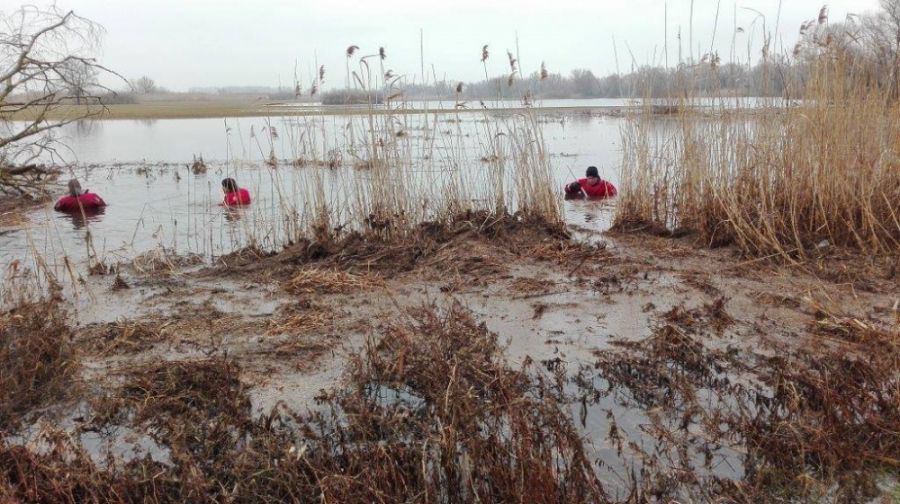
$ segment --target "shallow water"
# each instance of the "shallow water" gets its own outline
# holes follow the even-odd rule
[[[102,196],[108,205],[104,212],[84,217],[53,212],[51,201],[29,213],[26,227],[0,229],[0,263],[4,268],[16,259],[32,266],[37,254],[59,275],[67,258],[78,264],[90,257],[108,262],[126,261],[144,252],[164,248],[210,256],[222,255],[248,244],[251,239],[263,247],[276,247],[289,239],[312,205],[303,197],[320,178],[328,198],[347,198],[348,188],[369,176],[366,171],[353,169],[352,149],[343,154],[344,164],[336,169],[290,166],[289,161],[299,158],[322,158],[330,146],[352,144],[355,127],[346,116],[333,115],[314,119],[272,118],[114,120],[75,124],[63,129],[58,138],[69,147],[74,165],[60,178],[79,177],[83,187]],[[573,114],[548,113],[539,115],[556,187],[582,174],[587,165],[600,166],[602,176],[618,184],[620,119]],[[482,114],[429,115],[424,125],[411,118],[397,128],[409,131],[412,171],[427,185],[429,179],[452,173],[453,156],[467,160],[469,183],[475,187],[485,184],[491,164],[479,162],[487,116]],[[564,203],[567,221],[592,229],[603,229],[611,223],[612,204],[575,201]],[[253,193],[254,201],[249,209],[226,209],[217,205],[221,201],[220,180],[229,175]],[[193,173],[189,167],[195,156],[202,156],[209,167],[205,173]],[[320,132],[322,146],[305,137],[312,128]],[[441,132],[459,141],[459,145],[441,145]],[[281,162],[273,169],[263,161],[273,153]],[[430,135],[436,139],[425,153],[420,147]],[[511,170],[507,177],[513,181],[516,174]]]

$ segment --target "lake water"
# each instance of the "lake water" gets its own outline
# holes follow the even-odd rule
[[[108,262],[127,260],[140,253],[164,247],[211,256],[224,254],[247,244],[250,235],[266,246],[276,246],[292,233],[291,222],[310,205],[304,199],[314,178],[331,198],[337,198],[370,174],[353,166],[367,155],[358,136],[366,134],[364,119],[335,115],[309,117],[137,120],[109,120],[70,125],[61,131],[58,139],[68,147],[66,159],[73,164],[59,180],[63,184],[71,175],[80,179],[83,187],[101,195],[108,204],[104,212],[84,219],[54,212],[50,201],[29,214],[29,226],[0,228],[0,263],[4,268],[14,260],[32,261],[36,252],[53,268],[61,269],[65,256],[78,264],[91,254]],[[398,117],[394,130],[401,132],[413,176],[421,189],[452,173],[465,172],[476,196],[479,187],[491,183],[487,174],[492,165],[482,161],[485,139],[504,130],[487,113],[447,113]],[[620,129],[622,119],[556,111],[537,115],[549,155],[554,185],[561,197],[564,182],[582,176],[587,165],[600,166],[601,175],[618,185]],[[567,221],[600,229],[610,224],[614,203],[564,202]],[[227,210],[217,205],[221,200],[220,180],[230,175],[255,196],[250,209]],[[289,162],[298,159],[325,159],[336,156],[332,151],[340,151],[341,166],[335,169],[316,166],[294,167]],[[202,156],[209,168],[205,173],[194,173],[189,167],[195,157]],[[515,180],[515,167],[506,166],[506,179]],[[265,160],[272,156],[278,159],[277,169],[265,164]],[[65,193],[61,184],[55,190]]]

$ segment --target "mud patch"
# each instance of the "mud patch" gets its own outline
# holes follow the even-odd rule
[[[347,373],[348,387],[335,390],[321,398],[327,409],[303,416],[283,408],[254,420],[237,365],[219,359],[148,365],[132,371],[115,393],[98,400],[88,428],[103,431],[118,423],[147,432],[167,450],[167,460],[140,459],[99,468],[76,441],[58,432],[44,435],[46,449],[39,453],[4,441],[0,448],[0,475],[11,498],[57,501],[78,495],[80,501],[106,502],[122,495],[144,502],[202,499],[268,502],[325,500],[336,502],[403,501],[426,494],[441,502],[510,502],[541,495],[545,502],[604,502],[604,492],[591,469],[579,436],[555,400],[552,385],[503,365],[497,339],[456,306],[443,314],[427,309],[412,314],[411,323],[391,325],[380,339],[371,341],[365,354],[352,362]]]

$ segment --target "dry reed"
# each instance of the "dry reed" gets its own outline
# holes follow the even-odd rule
[[[288,281],[284,284],[284,288],[289,292],[296,294],[335,294],[356,292],[367,289],[385,286],[382,277],[369,273],[351,273],[343,271],[312,268],[300,270]]]
[[[71,342],[72,333],[66,322],[60,306],[56,301],[43,300],[22,304],[0,315],[0,396],[0,431],[5,431],[16,424],[18,420],[32,410],[64,396],[71,386],[71,381],[78,368],[78,360]]]
[[[301,415],[283,407],[253,420],[251,405],[236,364],[220,359],[157,363],[133,369],[118,390],[94,403],[94,414],[86,428],[102,432],[120,424],[150,435],[163,449],[161,454],[103,466],[94,463],[76,438],[54,431],[43,436],[44,451],[0,441],[0,488],[5,499],[51,502],[383,502],[607,502],[601,485],[595,476],[579,436],[549,384],[505,366],[496,337],[457,306],[442,314],[428,308],[411,313],[408,321],[391,323],[381,339],[368,344],[365,354],[354,359],[349,368],[346,387],[322,395],[320,412]]]
[[[689,496],[698,501],[760,502],[785,501],[816,501],[828,493],[834,502],[866,502],[880,493],[876,485],[882,473],[895,474],[900,462],[896,455],[900,450],[900,390],[896,371],[900,357],[897,328],[824,312],[811,329],[814,337],[838,337],[845,345],[806,345],[781,350],[774,355],[748,354],[738,348],[717,344],[713,334],[732,323],[721,302],[696,309],[677,307],[661,315],[656,331],[646,340],[615,342],[611,350],[597,351],[600,386],[583,378],[579,381],[598,397],[612,395],[624,405],[641,407],[651,418],[641,429],[652,432],[657,444],[644,453],[638,492],[662,500]],[[724,479],[709,471],[714,454],[725,446],[743,453],[738,476]],[[692,450],[697,452],[693,457],[682,456]]]
[[[873,85],[855,66],[854,59],[834,48],[814,61],[798,102],[766,100],[756,109],[739,100],[736,109],[729,108],[733,100],[715,100],[715,116],[700,115],[683,107],[673,121],[652,119],[650,111],[629,118],[623,132],[622,189],[615,222],[619,228],[685,229],[695,231],[708,246],[735,244],[749,254],[760,256],[778,255],[786,259],[804,258],[823,244],[859,250],[870,255],[893,255],[900,249],[900,103],[892,99],[889,90]],[[681,103],[694,103],[687,97]]]

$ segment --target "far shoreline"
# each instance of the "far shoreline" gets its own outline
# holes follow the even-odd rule
[[[136,104],[86,105],[63,105],[47,113],[44,119],[63,120],[86,116],[93,120],[204,119],[238,117],[275,117],[350,116],[392,114],[402,115],[417,114],[469,114],[473,113],[514,114],[535,111],[543,113],[563,113],[582,114],[601,117],[621,117],[628,114],[648,110],[653,114],[670,115],[680,111],[677,105],[654,104],[649,107],[640,103],[640,99],[628,99],[638,102],[632,105],[605,105],[541,106],[539,101],[533,106],[482,107],[478,101],[463,102],[467,106],[458,108],[427,108],[418,106],[387,109],[382,105],[376,105],[371,108],[365,104],[337,105],[304,104],[292,101],[232,100],[155,100]],[[24,110],[1,118],[16,121],[34,120],[37,116],[37,110]],[[402,103],[423,103],[415,100]],[[743,112],[748,112],[749,108],[739,108]]]

